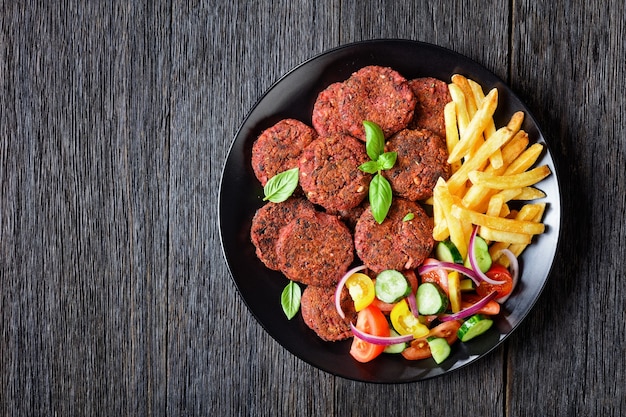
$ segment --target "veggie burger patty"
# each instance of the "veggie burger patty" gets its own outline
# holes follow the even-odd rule
[[[293,219],[316,211],[313,204],[304,198],[292,197],[281,203],[275,203],[269,202],[257,210],[252,220],[251,231],[251,240],[255,247],[257,257],[269,268],[273,270],[280,270],[279,261],[276,252],[276,244],[278,240],[280,230]]]
[[[354,255],[354,246],[352,236],[346,225],[335,216],[320,212],[315,212],[296,217],[280,230],[279,236],[276,246],[276,251],[279,262],[280,270],[290,279],[308,285],[331,286],[336,285],[353,261]]]
[[[391,137],[386,146],[386,150],[397,153],[396,164],[390,169],[382,172],[390,183],[394,193],[411,201],[422,200],[432,197],[433,189],[439,177],[447,180],[451,174],[451,168],[447,161],[448,155],[446,142],[441,137],[429,130],[415,130],[405,129]]]
[[[317,134],[314,129],[300,121],[293,119],[284,119],[262,132],[253,144],[252,151],[252,165],[255,175],[263,187],[270,178],[279,173],[298,166],[298,161],[304,148],[317,138]]]
[[[413,118],[416,102],[416,98],[406,79],[396,71],[390,68],[372,65],[364,67],[355,72],[345,82],[331,84],[328,88],[320,93],[314,107],[312,116],[313,126],[320,135],[339,132],[347,133],[365,142],[365,136],[363,121],[368,120],[378,124],[386,137],[406,127]]]
[[[301,311],[303,319],[307,326],[313,330],[320,338],[326,341],[337,341],[346,339],[353,336],[349,324],[351,321],[355,323],[357,315],[354,308],[354,304],[347,290],[344,288],[341,298],[341,302],[342,308],[346,317],[342,319],[336,309],[334,302],[335,287],[322,287],[310,285],[306,287],[302,294],[301,301]]]
[[[307,197],[310,201],[323,207],[328,210],[348,210],[358,206],[368,193],[371,175],[359,170],[359,166],[369,159],[362,142],[350,136],[343,134],[334,134],[318,138],[305,148],[299,162],[299,182]]]
[[[380,225],[374,218],[369,208],[363,212],[356,225],[354,237],[355,248],[358,256],[368,268],[377,273],[387,269],[393,269],[401,271],[415,268],[421,264],[433,250],[434,244],[432,233],[432,220],[418,203],[399,198],[394,198],[386,219]],[[411,212],[414,217],[410,220],[406,220],[405,216]]]

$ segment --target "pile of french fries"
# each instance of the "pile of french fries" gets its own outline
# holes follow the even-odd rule
[[[470,237],[474,227],[478,227],[478,234],[489,243],[492,258],[508,267],[508,258],[501,255],[503,249],[510,249],[517,257],[530,244],[534,236],[544,232],[545,226],[542,221],[546,203],[532,201],[545,197],[545,193],[533,186],[552,173],[547,165],[532,168],[543,151],[543,145],[536,143],[529,146],[529,136],[521,128],[524,117],[523,111],[514,113],[506,126],[496,129],[493,118],[498,102],[498,91],[494,88],[485,95],[482,88],[478,83],[459,74],[454,74],[448,88],[452,99],[445,108],[446,141],[449,153],[448,161],[452,167],[452,174],[448,180],[439,179],[434,189],[432,199],[434,223],[433,237],[438,241],[449,239],[455,244],[463,258],[467,257]],[[513,201],[520,201],[513,210],[508,204]]]

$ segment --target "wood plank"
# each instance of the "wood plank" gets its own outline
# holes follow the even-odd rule
[[[624,321],[626,292],[621,284],[624,266],[623,250],[626,233],[626,171],[623,166],[626,156],[625,126],[620,121],[624,103],[625,84],[623,75],[626,70],[623,15],[624,2],[571,2],[558,8],[532,1],[515,2],[513,14],[513,46],[511,82],[534,111],[556,157],[561,181],[563,218],[561,244],[555,268],[544,293],[530,317],[512,338],[508,377],[509,415],[533,415],[537,409],[548,415],[623,415],[626,406]]]
[[[169,8],[156,9],[92,2],[64,8],[47,2],[4,4],[2,24],[2,127],[2,208],[2,296],[0,330],[1,376],[0,413],[4,415],[52,415],[146,414],[164,408],[165,332],[167,257],[167,184],[162,172],[167,171],[168,56]]]
[[[285,72],[314,54],[332,45],[338,37],[338,20],[324,17],[334,6],[305,1],[279,1],[268,3],[216,2],[210,5],[193,2],[176,2],[173,13],[172,54],[171,134],[170,264],[168,348],[168,415],[196,415],[214,411],[224,415],[288,415],[294,404],[330,415],[334,399],[324,394],[332,390],[332,378],[315,378],[321,374],[292,356],[266,334],[242,303],[228,272],[221,253],[217,224],[218,192],[223,160],[240,123],[261,94]],[[306,387],[304,394],[294,387]],[[316,397],[315,405],[307,402]]]

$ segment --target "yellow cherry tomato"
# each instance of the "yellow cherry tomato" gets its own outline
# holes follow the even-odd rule
[[[411,334],[416,338],[421,338],[426,336],[429,332],[429,328],[418,320],[410,310],[405,298],[396,303],[396,304],[391,311],[390,316],[391,322],[394,329],[398,334],[405,335]]]
[[[358,312],[370,305],[374,299],[375,295],[375,289],[374,284],[371,278],[365,274],[361,273],[353,273],[347,280],[345,284],[354,303],[355,309]]]

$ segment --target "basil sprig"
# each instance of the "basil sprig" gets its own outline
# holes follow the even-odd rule
[[[279,203],[288,199],[294,192],[298,184],[298,179],[299,171],[298,167],[296,167],[277,174],[268,180],[264,187],[264,195],[263,202],[268,200],[275,203]]]
[[[283,290],[281,294],[281,305],[284,312],[288,319],[291,320],[295,316],[298,311],[300,307],[301,297],[301,289],[299,285],[291,280]]]
[[[384,135],[381,128],[376,123],[369,121],[363,121],[366,139],[366,151],[371,160],[366,162],[358,167],[362,171],[371,174],[375,174],[370,183],[369,192],[369,199],[370,205],[374,219],[380,224],[383,222],[387,215],[392,202],[392,190],[388,181],[381,173],[382,170],[386,170],[392,168],[395,164],[397,157],[397,152],[384,152]]]

